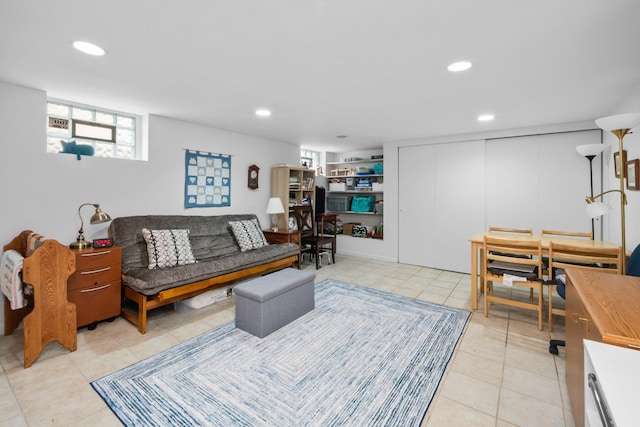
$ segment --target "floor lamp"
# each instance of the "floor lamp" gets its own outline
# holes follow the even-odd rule
[[[592,162],[595,157],[603,151],[605,145],[598,143],[600,144],[593,144],[581,145],[576,147],[577,152],[589,160],[590,180],[590,195],[593,199],[594,195],[593,184],[593,171]],[[592,239],[595,235],[595,218],[591,217]]]
[[[640,113],[629,113],[605,117],[595,120],[596,123],[601,129],[612,132],[618,138],[620,158],[619,190],[610,190],[586,199],[590,205],[594,204],[595,199],[605,194],[612,192],[620,192],[621,237],[622,255],[622,274],[626,274],[626,242],[625,219],[625,206],[627,202],[626,195],[624,191],[626,169],[626,165],[624,164],[622,155],[624,150],[623,141],[624,136],[640,124]],[[598,209],[602,212],[602,206]],[[594,212],[597,210],[592,208]]]

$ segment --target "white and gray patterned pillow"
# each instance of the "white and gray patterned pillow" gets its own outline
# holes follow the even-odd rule
[[[151,269],[173,267],[189,264],[197,262],[193,254],[191,244],[189,238],[189,230],[182,229],[157,230],[142,228],[142,234],[147,244],[149,264],[148,268]]]
[[[260,248],[269,244],[266,240],[257,220],[256,218],[251,220],[233,221],[229,222],[235,237],[240,247],[242,252]]]

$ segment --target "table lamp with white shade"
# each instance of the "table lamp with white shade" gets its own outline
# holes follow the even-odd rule
[[[272,215],[272,226],[271,228],[273,232],[278,231],[278,215],[285,212],[284,207],[280,198],[278,197],[271,197],[268,202],[267,208],[266,209],[266,213]]]

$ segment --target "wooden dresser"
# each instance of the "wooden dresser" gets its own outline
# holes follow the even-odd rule
[[[121,307],[121,265],[122,249],[116,245],[111,247],[98,249],[90,248],[72,250],[76,257],[76,271],[69,278],[67,283],[68,301],[76,304],[77,318],[77,328],[88,324],[92,330],[98,321],[114,318],[120,315]]]
[[[584,426],[584,361],[583,338],[614,345],[640,350],[640,311],[637,306],[640,302],[640,277],[636,277],[572,269],[567,269],[566,306],[566,379],[575,425],[579,427]]]

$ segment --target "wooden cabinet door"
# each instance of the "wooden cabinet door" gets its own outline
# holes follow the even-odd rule
[[[583,342],[587,335],[587,330],[585,322],[577,320],[585,317],[586,310],[569,278],[567,278],[566,291],[566,315],[565,320],[566,348],[565,377],[570,399],[575,425],[581,427],[584,425],[584,394],[583,385],[584,365]]]
[[[584,426],[584,349],[583,340],[585,339],[602,342],[602,335],[593,322],[590,315],[581,300],[569,277],[567,277],[566,294],[566,315],[565,319],[566,349],[565,377],[568,390],[575,424],[578,427]]]

